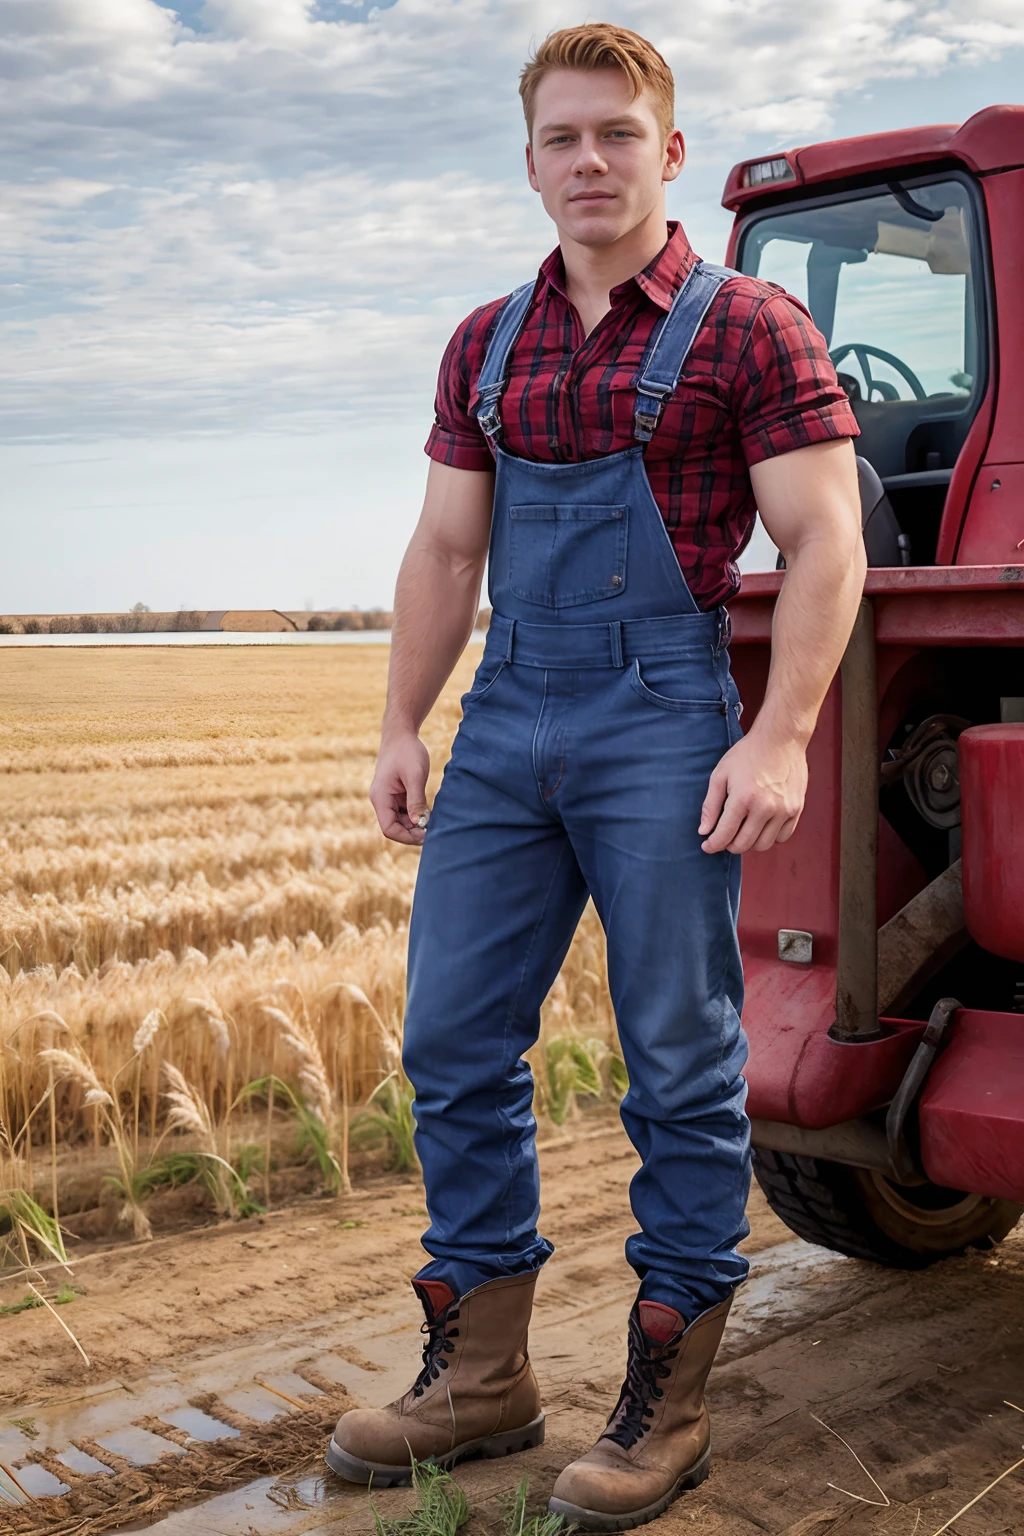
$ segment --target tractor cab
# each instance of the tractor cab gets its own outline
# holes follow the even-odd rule
[[[979,447],[978,421],[993,404],[998,370],[990,225],[1005,239],[1021,242],[1020,165],[1024,158],[1024,107],[995,107],[978,114],[962,127],[918,129],[814,146],[735,167],[722,200],[738,213],[729,261],[742,272],[785,288],[805,305],[822,333],[862,431],[858,440],[869,565],[954,564],[970,484],[950,488],[963,450]],[[868,519],[883,491],[891,509],[868,534]],[[970,563],[994,563],[1010,550],[973,552]],[[1020,282],[1020,273],[1007,271],[1005,280]],[[1016,210],[1006,201],[1017,193]]]
[[[976,191],[968,175],[945,174],[884,183],[831,197],[815,198],[752,217],[744,226],[737,262],[743,272],[782,286],[805,304],[824,337],[861,429],[857,450],[879,476],[905,542],[893,563],[933,564],[939,527],[953,468],[978,408],[985,376],[984,286],[974,276],[985,271]]]

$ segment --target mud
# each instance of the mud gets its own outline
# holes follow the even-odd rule
[[[86,1251],[74,1264],[75,1301],[60,1310],[91,1359],[88,1369],[50,1315],[38,1310],[0,1318],[0,1462],[16,1482],[13,1494],[0,1472],[0,1532],[57,1536],[150,1528],[156,1536],[307,1536],[322,1532],[370,1533],[374,1524],[365,1493],[322,1473],[320,1453],[335,1416],[352,1402],[382,1402],[406,1385],[421,1340],[407,1279],[421,1261],[422,1191],[411,1181],[375,1183],[349,1199],[308,1201],[262,1219],[127,1247]],[[1023,1453],[1024,1416],[1003,1401],[1024,1405],[1024,1235],[1016,1233],[997,1250],[947,1261],[919,1275],[890,1271],[826,1253],[795,1240],[755,1193],[750,1205],[752,1277],[737,1299],[711,1389],[716,1458],[710,1481],[667,1513],[651,1530],[700,1536],[806,1536],[885,1531],[891,1536],[929,1536]],[[546,1445],[510,1461],[471,1463],[458,1469],[474,1512],[465,1536],[499,1532],[501,1499],[525,1471],[539,1506],[560,1468],[598,1434],[622,1379],[624,1322],[636,1283],[621,1254],[630,1225],[626,1190],[636,1159],[617,1126],[604,1125],[544,1149],[545,1230],[559,1249],[542,1275],[531,1345],[548,1412]],[[957,1536],[1024,1534],[1024,1467],[955,1522]],[[382,1515],[409,1508],[410,1493],[394,1489],[374,1497]],[[885,1490],[881,1496],[844,1445],[819,1420],[847,1441]],[[0,1287],[0,1305],[24,1295],[24,1281]]]

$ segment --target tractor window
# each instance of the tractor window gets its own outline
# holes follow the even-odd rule
[[[894,182],[883,189],[785,207],[750,219],[742,235],[739,265],[744,272],[781,285],[807,306],[825,337],[841,383],[849,395],[862,432],[857,451],[870,460],[891,494],[935,488],[929,497],[914,499],[914,522],[926,514],[934,524],[923,541],[915,536],[915,563],[926,560],[929,541],[932,549],[946,486],[981,394],[980,260],[971,191],[962,179],[952,177],[915,185]]]
[[[972,276],[971,212],[965,187],[952,180],[904,191],[899,198],[892,192],[804,209],[794,208],[757,221],[744,239],[742,270],[782,285],[809,308],[853,399],[882,402],[945,398],[953,408],[968,406],[977,369]]]

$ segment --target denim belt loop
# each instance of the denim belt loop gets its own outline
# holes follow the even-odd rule
[[[505,657],[505,662],[510,664],[513,660],[513,656],[514,638],[517,621],[511,619],[508,623],[508,630]]]
[[[611,664],[617,668],[622,668],[624,664],[622,638],[622,621],[611,621],[609,625],[609,635],[611,654]]]

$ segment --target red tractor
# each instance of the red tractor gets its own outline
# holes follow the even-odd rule
[[[1006,1236],[1024,1210],[1024,374],[1024,106],[996,106],[957,126],[925,127],[810,146],[736,166],[722,200],[736,215],[727,261],[746,273],[779,283],[807,304],[825,338],[862,430],[857,442],[869,569],[860,617],[810,746],[810,792],[799,830],[789,842],[746,862],[740,927],[746,966],[749,1100],[756,1176],[775,1212],[801,1237],[851,1255],[910,1268]],[[773,609],[782,574],[747,574],[733,604],[734,670],[750,718],[764,693]]]

